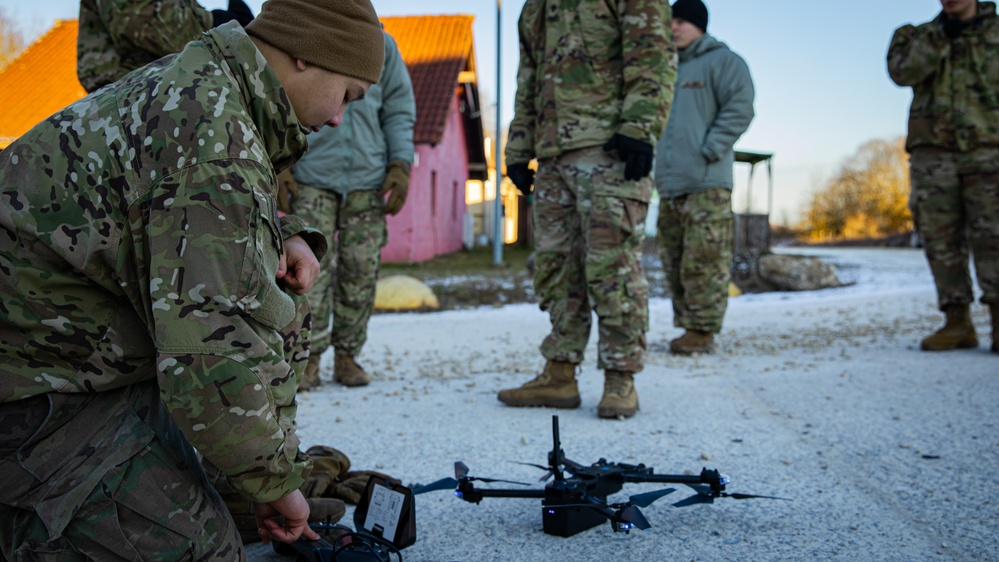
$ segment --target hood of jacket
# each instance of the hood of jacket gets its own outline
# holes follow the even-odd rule
[[[729,48],[726,44],[720,41],[707,33],[702,36],[686,48],[678,51],[679,55],[679,63],[681,64],[697,58],[715,50]]]

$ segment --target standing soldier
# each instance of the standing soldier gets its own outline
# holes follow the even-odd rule
[[[999,23],[995,3],[970,0],[941,0],[942,12],[928,24],[902,26],[895,31],[888,52],[888,72],[896,85],[912,87],[913,95],[909,115],[906,149],[910,154],[911,208],[935,282],[939,307],[946,315],[945,327],[921,340],[922,350],[935,351],[979,347],[969,305],[975,300],[969,269],[969,250],[973,254],[978,282],[982,290],[981,302],[990,307],[993,339],[992,352],[999,352],[999,63]]]
[[[655,145],[668,117],[676,73],[676,53],[669,25],[669,4],[660,0],[527,0],[520,15],[519,30],[521,51],[515,109],[505,153],[509,178],[525,194],[534,182],[534,221],[536,248],[534,282],[542,310],[549,312],[552,329],[539,348],[547,361],[542,373],[521,387],[499,391],[498,400],[510,406],[578,407],[581,401],[575,376],[590,333],[592,312],[597,313],[599,330],[598,367],[605,371],[604,392],[596,413],[603,418],[633,417],[639,406],[632,375],[642,370],[648,324],[648,286],[640,261],[644,224],[653,187],[650,175]],[[537,178],[528,167],[529,161],[538,159]]]
[[[331,345],[335,348],[333,380],[349,387],[367,385],[372,378],[355,362],[367,338],[367,327],[373,308],[382,247],[388,242],[385,214],[395,215],[402,209],[407,197],[411,168],[414,158],[413,132],[416,112],[411,80],[395,41],[385,33],[385,62],[379,82],[369,89],[363,101],[347,108],[341,125],[334,129],[327,128],[308,136],[309,150],[297,164],[280,178],[295,213],[327,235],[331,248],[321,264],[320,277],[308,294],[312,313],[312,336],[311,353],[302,387],[306,389],[320,385],[319,369],[321,356]]]
[[[679,68],[672,116],[657,146],[655,179],[661,200],[658,221],[658,241],[674,313],[674,325],[685,329],[685,333],[670,342],[670,350],[676,354],[706,353],[713,350],[715,333],[720,332],[727,305],[731,271],[733,232],[731,193],[733,185],[734,144],[748,128],[754,116],[754,87],[748,67],[743,59],[707,32],[708,10],[701,0],[677,0],[672,7],[672,29],[679,52]]]
[[[234,22],[208,31],[177,54],[154,62],[50,116],[0,153],[0,346],[0,528],[0,560],[240,560],[245,556],[231,516],[199,466],[195,450],[223,472],[253,504],[262,539],[292,541],[302,535],[318,538],[308,527],[309,507],[300,491],[311,465],[298,448],[295,391],[306,362],[304,296],[314,281],[326,239],[294,217],[279,218],[273,197],[277,173],[305,153],[307,131],[340,123],[345,103],[360,98],[380,74],[384,49],[380,24],[368,0],[270,0],[246,31]]]
[[[193,0],[81,0],[79,13],[78,54],[78,78],[86,91],[91,92],[122,77],[127,73],[166,55],[181,51],[186,43],[196,38],[205,31],[233,20],[245,27],[253,20],[253,14],[243,0],[229,0],[228,10],[206,10]]]

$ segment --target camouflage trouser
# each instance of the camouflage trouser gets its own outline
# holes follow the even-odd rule
[[[597,313],[599,335],[598,368],[635,372],[642,371],[648,324],[648,284],[640,263],[641,243],[644,237],[644,223],[648,208],[647,201],[622,197],[616,194],[628,190],[637,196],[651,191],[651,179],[647,177],[637,182],[624,180],[624,164],[597,147],[573,152],[540,162],[534,189],[534,221],[536,248],[534,281],[541,309],[549,312],[552,330],[539,348],[546,359],[578,364],[582,362],[591,327],[591,310]]]
[[[5,560],[18,561],[157,560],[216,561],[246,560],[241,540],[222,500],[208,483],[191,446],[187,443],[160,402],[157,383],[153,381],[96,394],[48,394],[0,406],[0,450],[4,456],[0,464],[0,550]]]
[[[321,272],[308,296],[313,315],[312,352],[320,356],[331,344],[338,354],[355,356],[359,354],[367,338],[367,327],[373,308],[380,264],[381,249],[387,242],[387,226],[383,211],[384,201],[373,191],[355,191],[344,196],[328,191],[301,185],[295,203],[295,213],[326,235],[329,242],[329,250],[321,263]]]
[[[699,330],[717,333],[721,330],[724,315],[726,311],[731,272],[733,234],[733,214],[731,208],[731,192],[727,189],[719,188],[660,201],[658,221],[658,240],[666,281],[671,295],[675,326],[690,330]]]
[[[969,270],[969,252],[973,254],[978,282],[983,292],[981,303],[999,303],[999,150],[984,150],[963,154],[933,149],[915,149],[910,157],[910,178],[912,189],[910,204],[917,229],[924,243],[925,252],[935,281],[940,310],[952,305],[966,305],[974,301],[973,288]]]
[[[15,562],[39,561],[136,560],[163,561],[222,561],[245,560],[241,538],[223,501],[206,478],[196,454],[162,404],[155,378],[145,382],[109,391],[86,394],[51,393],[0,405],[0,559]],[[297,318],[283,332],[285,355],[300,382],[308,356],[309,315],[306,297],[292,296],[297,305]]]

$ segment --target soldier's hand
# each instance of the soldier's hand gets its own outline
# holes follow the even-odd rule
[[[383,208],[384,214],[396,215],[403,207],[407,198],[410,179],[410,165],[404,161],[398,160],[388,164],[386,174],[386,178],[384,183],[377,193],[378,197],[384,197],[387,193],[391,193]]]
[[[279,211],[286,213],[294,213],[293,205],[295,201],[299,196],[299,185],[295,179],[291,167],[289,167],[279,173],[277,178],[278,184],[278,189],[276,199],[276,203]]]
[[[277,279],[283,282],[286,288],[300,295],[305,294],[315,282],[320,270],[319,263],[311,247],[300,235],[294,235],[284,241],[284,252],[281,257],[277,274]]]
[[[535,175],[534,171],[530,169],[528,163],[518,163],[516,164],[507,164],[506,169],[507,176],[519,191],[524,195],[530,195],[532,185],[535,179]]]
[[[612,152],[616,150],[620,158],[625,164],[625,179],[631,181],[638,180],[648,176],[651,171],[654,153],[654,148],[651,144],[617,133],[603,147],[604,151]]]
[[[253,504],[253,510],[257,521],[258,531],[264,544],[268,544],[272,540],[288,543],[293,542],[303,535],[310,540],[319,540],[319,535],[307,525],[310,511],[308,504],[300,491],[296,490],[281,498],[269,503]],[[279,521],[277,517],[283,517],[283,521]]]

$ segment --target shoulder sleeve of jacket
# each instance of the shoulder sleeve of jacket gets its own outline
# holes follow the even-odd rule
[[[669,4],[661,0],[628,0],[619,2],[622,44],[624,95],[619,133],[655,145],[663,131],[668,117],[673,98],[677,69],[677,59],[675,42],[670,27],[671,13]]]
[[[702,154],[707,161],[712,162],[719,160],[722,155],[733,149],[734,145],[747,130],[755,115],[754,107],[755,89],[748,66],[743,58],[731,51],[725,49],[718,58],[717,63],[711,72],[712,86],[718,106],[718,110],[714,120],[710,125],[701,149]]]
[[[534,158],[535,128],[537,109],[535,103],[538,60],[536,61],[531,39],[532,35],[537,32],[537,19],[544,16],[534,0],[527,0],[522,9],[518,22],[519,47],[520,53],[515,97],[514,115],[509,126],[505,152],[505,164],[527,163]]]
[[[415,99],[410,75],[395,41],[389,34],[385,33],[385,62],[381,76],[382,104],[379,113],[379,120],[386,140],[388,161],[403,161],[409,164],[413,163],[415,155],[413,138],[416,115]]]
[[[328,250],[328,241],[324,234],[319,230],[310,226],[300,217],[296,215],[282,215],[280,218],[281,238],[285,240],[293,236],[298,235],[302,237],[309,245],[318,260],[322,260]]]
[[[191,0],[100,0],[100,15],[118,48],[129,46],[137,47],[159,56],[163,56],[180,51],[191,40],[212,27],[213,21],[212,13]]]
[[[887,55],[888,74],[898,86],[912,86],[920,83],[934,75],[940,67],[940,61],[949,56],[950,50],[950,43],[935,20],[917,27],[910,24],[898,28],[894,33],[890,43]]]
[[[207,162],[182,169],[160,180],[151,192],[145,230],[148,249],[142,264],[149,277],[148,301],[152,318],[151,329],[156,351],[157,375],[163,402],[190,443],[257,502],[273,501],[302,486],[307,463],[299,454],[295,425],[297,377],[283,347],[304,308],[278,286],[275,278],[283,240],[274,201],[269,194],[273,174],[268,163],[232,160]]]

